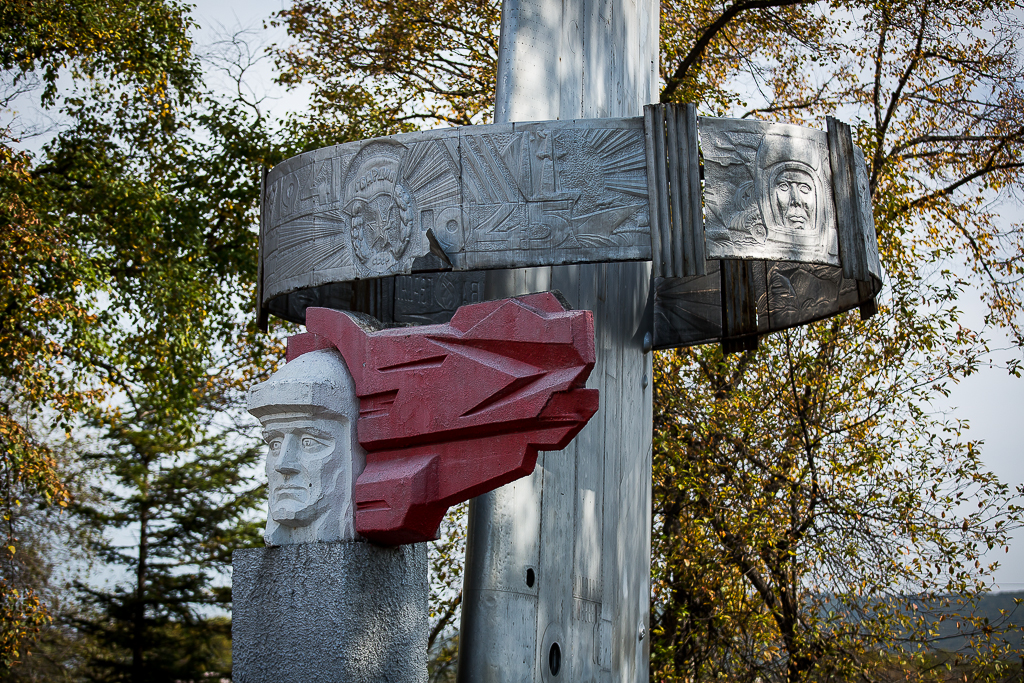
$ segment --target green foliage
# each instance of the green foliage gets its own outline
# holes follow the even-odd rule
[[[981,554],[1004,543],[1020,520],[1019,499],[980,466],[979,449],[957,422],[932,414],[929,400],[978,367],[987,349],[984,337],[964,327],[955,306],[970,284],[983,284],[992,323],[1020,334],[1021,230],[1000,219],[990,202],[1020,187],[1024,136],[1017,4],[984,0],[839,1],[739,0],[732,3],[662,2],[663,101],[697,101],[703,113],[745,115],[819,126],[826,112],[853,119],[870,164],[880,243],[890,282],[882,315],[865,324],[846,316],[764,340],[761,351],[727,359],[707,348],[661,354],[657,357],[652,675],[660,681],[715,678],[777,680],[1003,677],[1011,675],[1000,625],[971,613],[989,575]],[[0,62],[14,91],[39,81],[43,104],[67,120],[57,137],[36,157],[16,150],[13,131],[0,140],[0,479],[6,525],[0,591],[0,665],[11,667],[33,633],[58,634],[24,563],[20,502],[68,506],[91,525],[95,550],[130,578],[109,591],[82,587],[89,600],[74,616],[83,675],[99,680],[188,680],[229,669],[225,622],[211,615],[230,600],[222,576],[231,548],[255,542],[255,448],[225,417],[238,407],[240,390],[270,372],[281,350],[250,325],[256,265],[255,219],[259,171],[298,150],[429,125],[489,121],[499,22],[497,2],[297,2],[276,17],[296,42],[277,52],[281,83],[313,87],[311,110],[286,122],[281,145],[255,102],[204,95],[190,46],[188,8],[173,1],[115,2],[0,2]],[[433,679],[450,678],[460,600],[462,528],[456,519],[432,555]],[[61,457],[69,447],[87,457],[98,489],[86,496],[69,485]],[[938,617],[963,623],[961,653],[936,653]],[[61,444],[54,430],[80,438]],[[57,88],[64,73],[75,85]]]
[[[231,669],[216,669],[225,662],[217,650],[207,647],[216,637],[226,637],[225,623],[205,617],[213,607],[225,608],[230,602],[230,585],[224,585],[233,549],[258,544],[261,530],[250,514],[262,501],[263,488],[253,486],[252,477],[261,455],[260,447],[232,442],[230,433],[213,425],[178,424],[161,404],[148,404],[135,397],[130,415],[103,416],[107,449],[87,456],[97,472],[103,473],[103,487],[95,505],[77,507],[76,513],[96,527],[96,551],[106,564],[124,567],[132,580],[109,591],[81,586],[96,617],[79,619],[78,627],[104,647],[102,658],[92,663],[93,667],[108,674],[98,680],[168,681],[197,679],[210,672],[227,676]],[[110,540],[130,535],[116,530],[131,531],[132,542]]]
[[[760,350],[724,359],[717,349],[662,352],[656,367],[654,612],[652,616],[652,673],[659,681],[724,677],[746,680],[886,679],[886,672],[921,670],[939,642],[931,631],[939,613],[955,614],[976,637],[951,663],[982,662],[996,671],[1013,651],[1001,640],[1010,623],[983,624],[969,616],[968,605],[987,589],[983,553],[1006,545],[1021,519],[1020,500],[981,465],[977,444],[964,439],[962,425],[934,418],[924,409],[936,383],[945,381],[931,365],[906,363],[908,325],[887,310],[866,325],[848,316],[765,339]],[[959,607],[944,597],[953,595],[962,601]]]
[[[231,597],[221,575],[233,549],[257,539],[251,516],[260,492],[252,477],[257,450],[222,414],[238,404],[240,391],[269,371],[279,350],[275,340],[258,336],[250,316],[256,269],[255,224],[260,167],[284,158],[270,142],[264,121],[240,102],[220,101],[201,93],[199,64],[190,53],[188,8],[174,2],[112,3],[32,2],[0,5],[0,55],[12,87],[40,80],[42,103],[63,117],[58,134],[37,157],[15,151],[11,132],[0,147],[0,269],[3,273],[0,367],[4,399],[0,413],[0,460],[10,553],[15,553],[19,498],[71,504],[73,515],[94,525],[96,547],[105,559],[126,566],[132,587],[90,591],[94,610],[78,617],[78,626],[108,650],[91,650],[115,678],[126,671],[136,680],[180,679],[228,666],[195,643],[226,627],[209,616],[209,605],[226,605]],[[5,582],[2,656],[9,666],[23,653],[18,644],[49,621],[44,604],[17,582],[18,568],[10,565]],[[51,426],[93,442],[88,451],[97,483],[105,481],[97,501],[82,496],[72,502],[57,464]],[[118,528],[137,535],[138,545],[126,549],[104,534]],[[127,648],[130,665],[120,667],[118,648]],[[57,89],[57,76],[69,75],[74,85]],[[188,646],[189,658],[168,648]]]
[[[971,616],[995,565],[982,565],[984,552],[1002,547],[1021,522],[1020,497],[984,469],[963,424],[936,414],[930,403],[978,367],[988,349],[982,335],[965,327],[955,306],[971,282],[981,285],[990,308],[987,320],[1020,335],[1022,248],[1019,229],[1000,219],[990,203],[1003,191],[1021,186],[1023,127],[1017,45],[1022,31],[1011,3],[833,3],[826,13],[820,3],[766,7],[740,2],[731,22],[716,25],[724,10],[713,3],[663,3],[663,52],[668,84],[662,100],[698,98],[707,110],[813,125],[836,110],[856,117],[859,140],[869,159],[879,241],[889,278],[882,314],[866,324],[845,317],[765,339],[757,353],[724,360],[715,349],[661,353],[656,360],[655,555],[651,676],[666,681],[725,677],[748,680],[897,679],[947,680],[952,670],[979,680],[1001,680],[1021,653],[1010,623]],[[966,635],[957,652],[935,658],[945,642],[934,627],[943,620],[957,621]],[[730,87],[754,80],[760,100],[752,108]],[[708,41],[700,59],[686,59],[700,40]]]
[[[463,563],[465,555],[468,503],[463,503],[450,510],[442,522],[439,532],[439,540],[428,545],[428,559],[430,566],[429,616],[431,627],[427,643],[429,680],[433,683],[454,681],[457,667],[459,620],[463,591]]]
[[[5,580],[0,588],[4,602],[0,609],[0,667],[9,668],[20,658],[19,648],[25,640],[39,632],[43,626],[49,623],[49,617],[43,605],[31,589],[19,589],[10,587]]]
[[[309,127],[322,133],[333,130],[335,139],[354,139],[411,130],[421,126],[443,123],[459,126],[490,119],[497,56],[500,3],[493,0],[425,0],[329,2],[300,1],[278,14],[278,23],[284,25],[296,43],[277,53],[281,82],[287,85],[306,83],[313,87]]]
[[[93,328],[104,333],[97,361],[111,398],[85,412],[98,445],[87,456],[98,476],[97,504],[75,506],[74,514],[95,526],[99,558],[124,568],[130,580],[110,590],[81,587],[92,614],[78,619],[75,625],[100,646],[90,666],[95,680],[168,681],[197,679],[209,673],[229,675],[220,649],[199,646],[227,636],[225,624],[209,617],[211,608],[228,606],[231,592],[224,580],[232,549],[257,543],[260,535],[252,513],[262,502],[262,489],[253,481],[261,450],[228,419],[238,412],[242,391],[272,369],[276,341],[257,337],[250,310],[256,267],[254,223],[260,165],[276,155],[261,127],[235,105],[206,100],[179,114],[177,127],[153,130],[141,123],[148,136],[134,145],[119,111],[114,116],[98,102],[75,112],[80,126],[58,138],[47,156],[63,168],[53,194],[80,219],[76,234],[102,270],[105,288]],[[151,135],[163,134],[159,149]]]
[[[72,207],[55,204],[55,192],[75,181],[52,176],[70,169],[53,165],[42,171],[30,155],[14,150],[13,132],[7,130],[0,140],[0,272],[3,276],[0,303],[5,311],[0,328],[0,367],[3,401],[0,410],[0,466],[3,488],[2,502],[9,553],[16,554],[18,536],[13,524],[21,498],[38,496],[47,502],[67,505],[68,493],[58,472],[53,446],[35,435],[40,421],[58,426],[69,433],[75,416],[105,393],[97,356],[103,342],[95,329],[99,317],[91,301],[104,287],[100,265],[76,232],[80,224]],[[44,104],[82,110],[81,97],[60,98],[55,83],[62,69],[81,80],[106,76],[125,89],[122,104],[132,101],[141,104],[148,120],[163,117],[168,108],[168,90],[190,85],[191,67],[181,61],[188,46],[184,33],[187,25],[178,6],[154,3],[141,7],[134,3],[90,4],[4,2],[0,7],[0,60],[13,88],[41,72]],[[12,573],[18,562],[7,562],[5,573],[0,661],[9,664],[18,658],[23,637],[48,619],[44,606]],[[80,170],[87,184],[94,182],[89,169]]]
[[[191,46],[187,31],[192,25],[187,14],[187,6],[172,0],[144,0],[138,3],[119,0],[81,0],[71,3],[54,0],[4,0],[0,5],[0,68],[17,79],[39,72],[45,85],[41,100],[46,107],[56,105],[61,98],[57,83],[61,71],[67,69],[76,81],[102,79],[123,84],[137,90],[136,96],[154,101],[165,99],[175,90],[183,94],[195,80],[196,70],[190,54]]]
[[[50,448],[34,439],[21,413],[48,407],[65,419],[84,403],[89,395],[67,375],[54,371],[64,348],[58,335],[65,326],[75,327],[88,323],[89,315],[76,303],[73,293],[77,255],[66,243],[61,228],[43,224],[21,196],[32,180],[28,172],[28,155],[18,153],[7,147],[0,147],[0,215],[4,228],[0,233],[0,275],[4,284],[0,294],[5,314],[0,322],[0,369],[3,373],[5,402],[0,410],[0,469],[6,489],[12,493],[5,497],[5,518],[9,518],[15,492],[23,487],[40,493],[49,500],[66,505],[66,490],[57,476]]]

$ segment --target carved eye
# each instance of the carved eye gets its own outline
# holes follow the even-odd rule
[[[301,444],[304,449],[309,450],[315,450],[324,447],[326,444],[310,436],[306,436],[301,439]]]
[[[282,438],[276,437],[268,440],[267,442],[271,451],[274,452],[280,451],[282,443]]]
[[[780,182],[777,186],[777,190],[781,192],[788,192],[789,190],[789,183],[787,182]]]
[[[802,194],[810,194],[812,190],[811,186],[807,184],[801,183],[797,186]]]

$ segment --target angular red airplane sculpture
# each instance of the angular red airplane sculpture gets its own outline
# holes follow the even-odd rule
[[[366,467],[355,483],[355,529],[369,540],[385,546],[432,540],[448,507],[532,473],[539,452],[564,449],[598,409],[598,390],[584,388],[595,361],[595,342],[592,312],[570,310],[551,292],[460,307],[449,324],[381,329],[379,322],[365,315],[322,308],[306,310],[306,333],[288,338],[288,361],[315,349],[338,348],[350,371],[360,400],[358,439],[367,452]]]

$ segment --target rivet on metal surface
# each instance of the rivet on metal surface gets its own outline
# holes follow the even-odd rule
[[[642,349],[645,354],[651,352],[653,345],[653,336],[651,332],[647,332],[644,336],[643,341],[643,345]]]
[[[646,629],[643,623],[640,623],[638,630],[638,638],[641,642],[645,638],[646,634]]]
[[[642,388],[646,389],[649,383],[649,381],[647,373],[645,372],[642,377]]]

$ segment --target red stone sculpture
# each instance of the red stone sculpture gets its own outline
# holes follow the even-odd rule
[[[449,324],[381,329],[378,322],[364,315],[321,308],[306,310],[306,332],[288,339],[288,361],[312,350],[335,347],[340,351],[352,375],[360,401],[358,439],[367,452],[367,466],[355,483],[355,522],[358,533],[379,544],[394,545],[435,539],[441,519],[450,506],[532,473],[539,451],[559,450],[567,446],[598,409],[598,391],[584,387],[596,360],[592,312],[567,310],[553,293],[545,293],[460,307]]]

